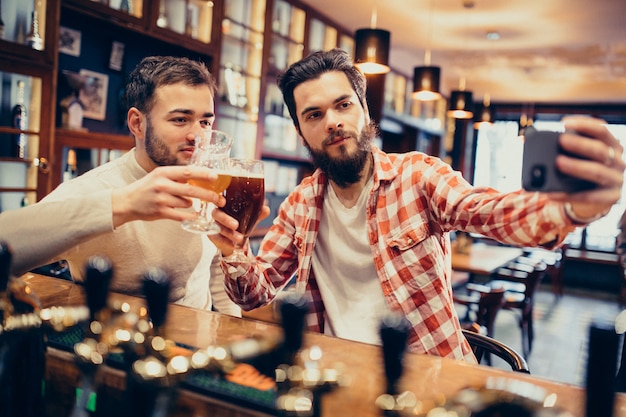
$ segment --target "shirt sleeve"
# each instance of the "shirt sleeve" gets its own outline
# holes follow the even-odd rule
[[[20,275],[35,267],[58,260],[63,259],[63,253],[69,250],[79,242],[109,232],[113,231],[111,200],[111,189],[84,195],[51,197],[33,205],[14,210],[7,211],[0,213],[0,227],[2,238],[10,246],[13,253],[12,274]]]
[[[550,200],[545,193],[518,191],[506,193],[501,193],[494,189],[485,187],[472,187],[460,174],[442,162],[435,162],[430,166],[432,171],[423,177],[423,186],[428,192],[431,208],[439,223],[445,225],[446,230],[459,230],[482,234],[503,243],[519,246],[543,246],[551,248],[559,244],[575,227],[565,216],[562,203]]]

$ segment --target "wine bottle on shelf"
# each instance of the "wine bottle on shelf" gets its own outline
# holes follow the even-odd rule
[[[67,155],[67,161],[65,169],[63,173],[63,177],[62,181],[65,182],[70,180],[76,177],[77,170],[77,166],[76,153],[74,149],[69,149]]]
[[[589,331],[588,350],[588,354],[585,385],[586,389],[586,417],[611,417],[614,415],[615,383],[615,377],[617,370],[619,336],[613,327],[600,322],[595,322],[590,325]]]
[[[13,125],[14,128],[22,130],[26,130],[28,125],[27,114],[28,116],[27,108],[25,104],[25,84],[23,80],[17,80],[17,86],[16,103],[12,109]],[[26,154],[26,149],[27,137],[25,133],[21,132],[16,135],[11,156],[19,158],[25,158]]]
[[[33,49],[38,50],[43,50],[43,40],[39,33],[39,24],[38,13],[35,9],[32,13],[31,25],[29,33],[26,36],[25,41],[26,45],[27,45]]]

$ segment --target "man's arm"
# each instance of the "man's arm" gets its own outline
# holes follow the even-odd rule
[[[106,190],[86,196],[82,196],[61,201],[42,202],[15,210],[7,211],[0,213],[0,239],[6,241],[13,253],[12,274],[20,275],[35,267],[61,259],[62,254],[84,240],[109,232],[113,230],[111,218],[111,190]]]

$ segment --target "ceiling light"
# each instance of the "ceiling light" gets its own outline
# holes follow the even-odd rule
[[[474,129],[478,130],[484,126],[492,125],[495,119],[495,114],[493,109],[490,104],[490,98],[489,94],[486,94],[483,101],[483,104],[475,119],[474,125]]]
[[[427,101],[438,100],[441,96],[439,89],[441,68],[430,65],[431,59],[431,52],[430,48],[432,35],[432,0],[429,5],[428,45],[428,47],[425,51],[424,66],[415,67],[414,70],[412,98],[421,101]]]
[[[498,31],[492,30],[486,32],[486,39],[489,40],[495,41],[500,39],[500,34]]]
[[[390,39],[390,32],[382,29],[375,29],[377,16],[376,9],[372,9],[371,28],[359,29],[355,32],[355,50],[354,57],[355,65],[360,68],[363,73],[368,74],[383,74],[390,71],[389,63]]]

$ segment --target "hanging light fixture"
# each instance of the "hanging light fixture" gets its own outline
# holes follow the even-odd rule
[[[479,113],[475,118],[474,129],[478,130],[483,126],[492,125],[495,119],[495,115],[493,109],[490,104],[490,98],[489,94],[485,94],[482,107]]]
[[[471,119],[473,116],[472,105],[473,107],[472,95],[472,91],[465,91],[465,78],[462,76],[460,83],[459,90],[452,91],[450,99],[449,108],[447,112],[448,116],[458,119]]]
[[[430,66],[430,49],[426,53],[425,66],[414,67],[414,87],[412,97],[417,100],[423,101],[438,100],[442,95],[439,93],[440,73],[440,68],[435,66]]]
[[[413,89],[412,98],[421,101],[429,101],[438,99],[442,96],[439,91],[440,77],[440,68],[435,66],[431,66],[431,52],[430,48],[432,41],[432,0],[429,6],[428,44],[428,47],[425,52],[424,66],[419,66],[414,68]]]
[[[355,52],[354,57],[355,65],[360,68],[363,73],[368,74],[384,74],[390,71],[389,62],[390,40],[390,32],[386,30],[376,28],[377,12],[375,7],[372,12],[371,24],[371,28],[358,29],[355,33]]]

